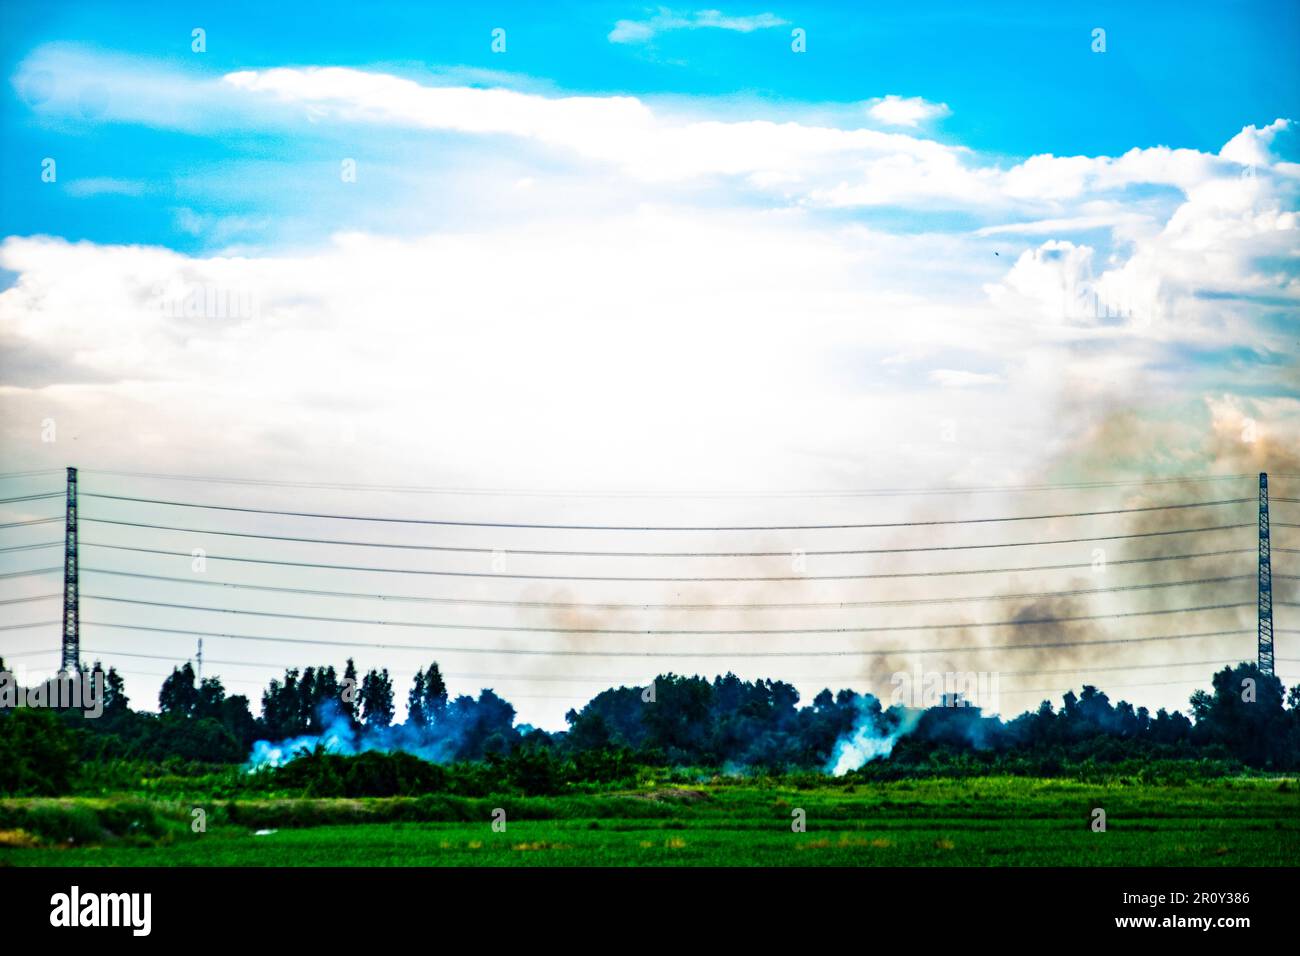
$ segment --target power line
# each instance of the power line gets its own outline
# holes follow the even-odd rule
[[[58,468],[52,468],[50,469],[44,469],[14,472],[0,474],[0,479],[13,479],[63,473],[64,469]]]
[[[884,579],[949,576],[1048,570],[1061,570],[1093,567],[1089,562],[1055,565],[1026,566],[1009,568],[918,572],[895,572],[831,575],[796,574],[792,575],[727,577],[703,576],[660,577],[652,576],[544,575],[510,574],[503,572],[446,571],[427,569],[407,569],[211,555],[204,555],[207,560],[331,570],[340,570],[447,577],[460,577],[538,580],[683,583],[714,582],[757,582]],[[1236,549],[1191,554],[1128,559],[1108,562],[1108,566],[1252,553],[1254,549]],[[190,552],[96,543],[83,541],[80,545],[135,552],[187,558],[196,557]]]
[[[591,698],[585,695],[527,694],[510,694],[510,701],[530,699],[575,702],[589,702]],[[1191,686],[1205,682],[1192,678],[1182,680],[1130,683],[1110,685],[1112,689],[1167,686]],[[1008,695],[1045,693],[1050,694],[1061,694],[1072,690],[1070,686],[1058,687],[1048,688],[1034,688],[1010,690],[1000,692]],[[124,677],[169,677],[169,673],[146,671],[122,671]],[[227,683],[249,687],[263,687],[259,682],[239,679],[230,679]]]
[[[480,679],[556,683],[562,682],[624,684],[637,680],[626,676],[592,675],[575,676],[567,675],[498,674],[494,673],[444,671],[442,677],[452,679]],[[1217,666],[1234,663],[1236,658],[1129,665],[1116,665],[1084,668],[1086,673],[1198,666]],[[190,661],[193,657],[183,656],[147,654],[100,648],[85,648],[86,655],[100,655],[98,662],[117,657],[165,661],[179,663]],[[215,659],[204,656],[205,663],[223,666],[250,667],[277,670],[301,670],[301,665],[253,661]],[[795,675],[784,679],[788,682],[800,681],[861,682],[865,675]],[[998,671],[999,676],[1044,676],[1079,673],[1079,669],[1051,669],[1045,670]],[[16,658],[41,654],[55,654],[55,650],[19,652],[9,656]],[[404,671],[396,671],[393,676],[412,676]]]
[[[510,696],[510,701],[534,699],[586,702],[591,699],[585,695],[517,694],[513,692]],[[132,678],[141,677],[164,678],[171,676],[171,672],[163,672],[124,670],[119,672],[122,676]],[[225,683],[247,687],[264,688],[264,685],[257,681],[244,679],[230,678]]]
[[[1028,600],[1244,581],[1254,575],[1221,576],[1058,591],[869,601],[712,604],[587,603],[552,601],[513,601],[342,591],[208,580],[88,567],[86,572],[153,581],[198,584],[286,594],[466,606],[535,608],[586,608],[616,610],[716,610],[891,607],[1001,600]],[[1113,613],[926,625],[818,628],[806,627],[759,629],[656,629],[508,626],[373,620],[205,606],[85,594],[87,599],[140,606],[291,620],[443,630],[553,634],[648,636],[742,636],[934,631],[971,628],[1027,626],[1231,609],[1251,606],[1246,602]],[[550,530],[646,532],[783,531],[915,528],[1120,515],[1252,503],[1254,496],[1117,509],[1009,516],[852,524],[733,525],[609,525],[516,523],[382,517],[266,509],[109,494],[83,493],[83,497],[258,515],[432,526]],[[1134,638],[995,645],[980,647],[845,651],[767,651],[717,652],[532,650],[519,648],[465,647],[438,647],[231,634],[138,625],[85,622],[91,626],[161,634],[227,637],[231,639],[307,645],[463,653],[526,655],[542,657],[745,658],[954,654],[1153,642],[1244,635],[1253,631],[1219,631]],[[274,541],[454,553],[602,557],[714,557],[721,558],[861,555],[936,552],[1153,538],[1170,535],[1218,532],[1253,526],[1253,522],[1080,538],[903,548],[776,551],[595,551],[481,548],[347,541],[198,529],[82,517],[113,526]],[[423,574],[454,577],[532,580],[690,582],[700,581],[739,582],[916,578],[1045,570],[1066,570],[1089,567],[1090,563],[1062,564],[1006,568],[905,572],[896,571],[857,575],[810,575],[730,577],[654,577],[535,575],[455,571],[405,570],[213,555],[212,559],[260,565],[369,572]],[[1142,482],[1082,483],[1075,485],[973,489],[881,489],[844,493],[759,493],[754,497],[815,496],[839,497],[896,494],[955,494],[974,491],[1063,490],[1143,484],[1178,484],[1182,478]],[[1241,555],[1254,548],[1171,555],[1158,555],[1105,562],[1115,566]],[[120,551],[193,558],[190,552],[82,542],[87,545]],[[1,524],[0,529],[63,521],[62,516]],[[55,568],[1,573],[0,580],[59,571]],[[0,554],[58,546],[54,543],[0,547]],[[0,504],[62,496],[62,492],[0,499]],[[44,601],[59,595],[41,595],[0,601],[0,605]],[[1179,664],[1132,665],[1132,669],[1203,665],[1222,662],[1198,661]],[[3,631],[50,626],[57,621],[0,626]],[[1077,668],[1054,671],[1006,671],[1010,675],[1075,673]],[[158,655],[119,652],[121,656],[168,660]],[[1209,481],[1251,477],[1243,476],[1209,476],[1192,480]],[[212,661],[233,666],[276,666],[234,661]],[[1084,669],[1084,673],[1129,669],[1121,666]],[[496,680],[528,680],[529,675],[490,677]],[[512,494],[482,489],[468,490],[467,494]],[[230,483],[272,484],[291,488],[289,483],[238,481]],[[423,489],[431,493],[457,494],[454,489]],[[336,486],[350,490],[381,490],[362,486]],[[225,480],[169,476],[178,480]],[[296,487],[330,487],[321,483]],[[1276,502],[1300,499],[1273,498]],[[1298,527],[1278,522],[1275,526]]]
[[[902,578],[965,575],[1051,570],[1066,570],[1096,567],[1094,562],[1072,563],[995,568],[963,569],[936,571],[892,572],[850,576],[854,578]],[[209,554],[205,555],[206,560],[267,564],[281,564],[298,567],[392,573],[436,573],[408,569],[272,560]],[[1241,548],[1173,555],[1161,555],[1106,561],[1106,567],[1255,553],[1255,548]],[[81,545],[135,552],[187,558],[196,557],[190,552],[85,542]],[[754,556],[791,557],[790,552],[753,552],[734,556]],[[510,555],[561,554],[584,554],[580,552],[537,552],[510,551],[501,553]],[[743,580],[709,578],[665,579],[620,578],[616,580]],[[806,556],[833,554],[857,554],[862,552],[810,552],[801,552]],[[716,557],[725,555],[677,553],[673,557]],[[813,575],[789,576],[789,580],[819,579]],[[498,553],[490,549],[444,549],[449,550],[475,550]],[[758,578],[755,580],[784,580],[788,578]],[[648,553],[639,556],[667,557],[671,555],[653,555]]]
[[[156,633],[223,638],[256,642],[330,646],[387,650],[520,656],[569,657],[710,658],[866,657],[909,654],[919,656],[944,653],[1033,650],[1084,646],[1147,643],[1245,635],[1254,634],[1254,630],[1240,629],[1131,638],[1111,638],[1088,641],[1068,641],[1020,644],[985,645],[981,647],[903,648],[863,650],[763,651],[690,651],[676,652],[654,651],[622,651],[538,650],[523,648],[487,648],[475,646],[418,645],[238,634],[223,632],[91,621],[83,621],[83,625]]]
[[[793,525],[691,526],[549,524],[510,522],[483,522],[443,519],[421,519],[289,511],[96,493],[83,493],[81,497],[241,513],[322,519],[451,527],[504,528],[516,529],[639,532],[679,532],[850,530],[978,524],[1144,513],[1245,503],[1254,499],[1240,498],[1129,508],[1031,515],[899,522],[849,523]]]
[[[82,522],[205,535],[315,544],[417,551],[546,556],[623,557],[787,557],[792,557],[792,551],[708,552],[697,551],[655,552],[620,551],[554,550],[470,547],[355,541],[212,530],[80,516]],[[1231,530],[1255,526],[1253,522],[1101,536],[976,544],[894,548],[828,550],[801,550],[805,556],[836,556],[940,552],[1112,541]],[[125,549],[125,546],[81,542],[95,546]],[[45,521],[62,521],[60,517]]]
[[[1204,684],[1206,679],[1187,678],[1179,680],[1117,684],[1110,685],[1111,689],[1124,688],[1141,688],[1163,686],[1186,686],[1192,684]],[[1068,686],[1064,688],[1057,687],[1023,688],[999,691],[1000,694],[1018,695],[1046,693],[1051,694],[1071,691],[1072,687]],[[1104,692],[1106,688],[1097,688]]]
[[[0,505],[23,502],[48,499],[61,497],[63,492],[54,492],[11,497],[0,499]]]
[[[1194,607],[1060,617],[984,622],[962,622],[949,624],[822,628],[732,629],[653,629],[581,628],[461,624],[441,622],[421,622],[387,621],[203,606],[98,595],[83,595],[83,598],[144,606],[293,620],[433,629],[531,633],[590,634],[637,636],[681,635],[714,636],[814,634],[846,634],[953,629],[1057,623],[1196,612],[1251,606],[1244,602],[1213,604]]]
[[[49,542],[42,543],[19,545],[14,546],[0,547],[0,553],[6,553],[62,546],[64,542]]]
[[[16,630],[50,626],[61,624],[61,621],[42,621],[38,622],[32,622],[16,624],[10,624],[0,625],[0,631]]]
[[[267,487],[400,493],[436,494],[458,496],[709,499],[720,498],[830,498],[884,496],[891,497],[934,495],[1100,489],[1245,479],[1255,477],[1250,474],[1152,478],[1121,481],[1086,481],[993,486],[977,486],[942,488],[878,488],[874,489],[712,492],[595,491],[518,489],[486,489],[323,482],[299,482],[282,480],[184,475],[113,470],[85,469],[84,473],[110,476]]]
[[[63,597],[61,593],[52,594],[20,597],[0,600],[0,605],[7,605],[25,603],[30,603],[54,599]]]
[[[60,572],[64,569],[61,567],[54,567],[52,568],[34,569],[0,574],[0,579],[8,579],[27,576],[31,576],[50,573]]]
[[[890,600],[822,602],[764,603],[625,603],[518,601],[353,592],[216,581],[195,577],[181,577],[97,568],[83,567],[81,571],[131,578],[291,594],[448,605],[499,607],[625,610],[752,610],[889,607],[957,603],[976,601],[1035,599],[1222,583],[1254,578],[1251,574],[1058,591]]]
[[[56,522],[62,522],[65,520],[63,515],[53,517],[24,520],[4,523],[0,523],[0,529],[5,529],[51,523]]]

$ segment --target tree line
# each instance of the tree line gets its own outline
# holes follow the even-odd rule
[[[1136,707],[1090,684],[1006,721],[973,707],[887,708],[872,695],[824,689],[801,707],[798,690],[785,681],[662,674],[646,686],[609,688],[566,715],[567,730],[551,732],[516,723],[515,707],[493,691],[450,697],[437,662],[417,672],[407,692],[405,720],[397,723],[393,681],[386,667],[359,673],[351,658],[340,675],[332,665],[292,668],[266,685],[256,717],[246,696],[228,694],[219,677],[198,678],[189,662],[178,667],[161,684],[157,713],[132,709],[121,674],[96,662],[90,670],[104,679],[103,716],[91,720],[79,711],[0,710],[0,791],[59,788],[81,760],[123,759],[238,764],[247,762],[256,742],[281,742],[310,751],[329,734],[349,751],[407,752],[439,764],[504,760],[570,760],[586,754],[586,767],[613,754],[623,763],[777,772],[827,769],[845,735],[862,734],[889,740],[893,751],[863,768],[866,775],[914,775],[967,767],[1043,773],[1063,772],[1081,763],[1166,759],[1223,761],[1234,766],[1274,770],[1300,769],[1300,685],[1287,691],[1279,679],[1246,662],[1215,673],[1211,688],[1191,695],[1188,714]]]

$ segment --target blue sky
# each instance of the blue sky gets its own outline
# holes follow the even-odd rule
[[[502,73],[516,87],[713,99],[742,114],[748,102],[797,109],[853,103],[886,91],[948,104],[952,112],[935,136],[995,155],[1115,155],[1138,145],[1216,149],[1244,126],[1300,114],[1300,7],[1288,2],[1180,3],[999,4],[996,18],[979,14],[966,3],[936,3],[901,11],[850,11],[842,4],[790,4],[771,12],[783,25],[749,32],[707,28],[662,30],[646,42],[614,43],[607,38],[618,20],[651,21],[660,8],[630,4],[492,4],[467,10],[456,4],[324,3],[308,14],[245,3],[150,5],[54,2],[4,5],[0,65],[10,78],[32,53],[51,43],[137,58],[188,74],[214,77],[230,71],[290,65],[351,65],[418,77],[449,69]],[[160,242],[183,250],[203,247],[196,235],[177,227],[175,209],[200,207],[253,219],[242,239],[267,239],[266,214],[289,188],[296,164],[336,151],[332,138],[294,140],[277,131],[242,130],[217,142],[198,134],[94,122],[53,122],[34,113],[11,84],[3,102],[3,178],[14,184],[30,177],[32,156],[57,153],[69,175],[155,183],[151,196],[100,195],[93,201],[11,188],[4,195],[7,230],[116,242]],[[255,172],[237,193],[221,189],[214,168],[236,162]],[[790,29],[807,30],[809,53],[791,56]],[[196,25],[208,30],[207,53],[191,53],[190,32]],[[490,31],[498,26],[507,30],[507,53],[492,54]],[[1091,52],[1092,28],[1106,29],[1106,55]]]
[[[0,17],[0,456],[11,470],[87,468],[83,490],[229,501],[273,509],[553,522],[768,524],[775,512],[798,524],[1064,511],[1145,506],[1169,491],[1130,486],[973,500],[938,496],[755,499],[753,492],[1118,481],[1175,475],[1300,474],[1300,58],[1295,3],[1095,4],[929,4],[892,13],[869,5],[507,5],[6,3]],[[731,620],[713,602],[910,598],[933,593],[924,578],[872,591],[835,575],[934,567],[892,554],[810,559],[811,580],[765,589],[712,585],[691,593],[708,614],[609,612],[593,619],[634,630],[620,647],[671,649],[667,660],[440,655],[454,693],[477,691],[484,672],[530,721],[553,727],[592,685],[645,679],[647,666],[771,676],[768,660],[673,658],[699,642],[640,639],[635,629]],[[456,583],[380,573],[340,577],[225,561],[265,554],[256,541],[155,529],[93,528],[154,557],[98,550],[87,574],[86,620],[219,632],[228,614],[110,603],[154,594],[108,569],[188,576],[192,548],[207,551],[214,580],[372,593],[454,590]],[[524,491],[643,491],[680,497],[397,495],[113,477],[103,471]],[[623,602],[633,608],[682,600],[679,587],[586,583],[581,588],[483,580],[475,597]],[[407,557],[451,570],[486,570],[485,548],[503,551],[520,574],[547,573],[546,536],[500,534],[457,530],[464,554]],[[1005,584],[1017,591],[1095,587],[1095,554],[1068,518],[1035,527],[1064,544],[1036,550],[1042,564],[1072,569]],[[869,535],[714,537],[701,548],[807,551],[928,544],[935,536],[876,530]],[[124,667],[142,701],[183,640],[86,627],[87,646],[159,657]],[[853,657],[836,673],[793,659],[783,675],[809,696],[826,683],[870,689],[906,660]],[[288,661],[271,646],[212,639],[209,658],[243,660],[222,676],[245,692]],[[226,516],[225,529],[339,539],[337,521]],[[1244,640],[1142,645],[1160,664],[1248,655]],[[286,596],[278,608],[370,620],[373,600]],[[1250,504],[1239,527],[1203,538],[1223,574],[1240,572]],[[6,633],[4,650],[32,663],[57,650],[57,630]],[[1165,591],[1089,597],[1087,611],[1121,613],[1177,600]],[[1181,617],[1191,633],[1250,628],[1248,607]],[[160,523],[148,506],[91,498],[84,517]],[[1139,693],[1141,702],[1179,707],[1208,668]],[[286,547],[294,559],[357,565],[356,547]],[[320,625],[311,635],[386,641],[393,628]],[[565,543],[636,551],[669,546],[631,534]],[[1003,686],[1011,709],[1031,705],[1042,676]],[[567,616],[521,609],[506,620],[545,631]],[[401,683],[428,654],[394,651],[385,659]],[[201,606],[214,590],[183,580],[169,594]],[[916,621],[916,609],[872,608],[872,624]],[[788,640],[761,636],[720,646],[790,650]],[[1060,688],[1087,674],[1088,659],[1054,669]],[[857,628],[866,613],[838,609],[818,619]],[[861,648],[862,635],[829,634],[817,647]],[[767,609],[772,626],[808,624],[798,611]],[[1006,634],[972,625],[971,654]],[[477,622],[490,612],[452,604],[446,614]],[[284,623],[249,617],[247,629],[281,634]],[[14,529],[5,541],[39,544],[35,527]],[[628,574],[665,573],[654,559],[635,560]],[[17,577],[10,590],[38,596],[42,582]],[[20,502],[4,521],[48,516]],[[230,603],[251,610],[265,597],[231,592]],[[976,551],[965,573],[1006,559]],[[1111,560],[1144,555],[1140,544],[1112,547]],[[576,639],[555,634],[535,641],[562,650]],[[29,552],[5,553],[5,570],[19,570]],[[206,53],[191,51],[192,29],[206,30]],[[933,664],[965,670],[967,653]],[[336,645],[313,658],[343,664]],[[577,572],[609,573],[590,557]]]

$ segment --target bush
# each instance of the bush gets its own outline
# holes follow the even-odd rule
[[[69,792],[76,761],[74,743],[71,735],[54,713],[44,710],[21,708],[0,714],[0,793],[11,795],[57,795]]]
[[[102,828],[94,811],[82,805],[62,804],[42,804],[32,807],[26,814],[21,828],[54,842],[87,845],[97,842],[102,836]]]
[[[563,788],[560,767],[548,749],[537,747],[518,747],[505,761],[506,776],[511,784],[527,796],[540,796],[556,794]]]
[[[314,752],[300,756],[274,771],[275,782],[284,788],[299,790],[310,796],[407,796],[447,790],[447,773],[444,768],[407,753],[370,751],[354,756],[331,754],[318,747]]]

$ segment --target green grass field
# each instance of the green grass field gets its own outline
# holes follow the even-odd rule
[[[366,866],[897,865],[1245,866],[1294,865],[1300,858],[1300,787],[1294,779],[1228,779],[1178,785],[1100,784],[1017,778],[935,780],[803,789],[739,782],[566,797],[329,799],[242,799],[210,802],[130,796],[0,800],[0,865]],[[193,833],[190,823],[195,806],[206,810],[207,832]],[[1094,833],[1090,824],[1095,806],[1106,810],[1107,831]],[[492,830],[492,810],[506,809],[506,832]],[[792,832],[793,810],[806,813],[806,833]]]

